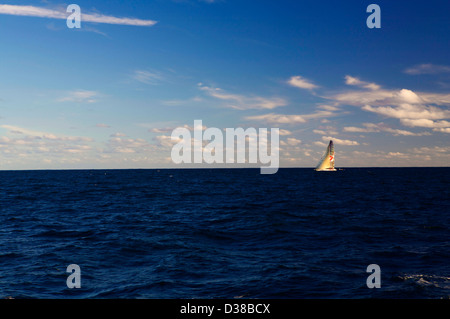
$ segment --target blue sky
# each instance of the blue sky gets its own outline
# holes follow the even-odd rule
[[[450,166],[450,25],[448,1],[237,1],[228,0],[77,1],[83,14],[100,16],[97,22],[82,21],[81,29],[69,29],[64,19],[54,17],[65,12],[68,3],[52,1],[0,1],[0,169],[95,168],[140,168],[175,167],[170,159],[172,130],[177,127],[192,127],[195,119],[201,119],[204,126],[222,128],[231,127],[280,128],[280,164],[291,167],[315,167],[331,137],[336,143],[336,167],[369,166]],[[368,29],[366,7],[373,2],[381,7],[381,29]],[[111,23],[111,18],[129,18],[157,22],[147,26]]]

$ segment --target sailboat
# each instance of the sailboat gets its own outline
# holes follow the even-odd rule
[[[324,155],[315,169],[317,171],[336,171],[335,166],[335,156],[334,145],[332,140],[331,139]]]

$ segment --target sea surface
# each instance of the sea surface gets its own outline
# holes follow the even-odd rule
[[[316,172],[311,169],[281,168],[276,175],[261,175],[259,169],[205,169],[0,171],[0,298],[165,298],[283,298],[404,298],[437,299],[450,297],[450,168],[349,168],[335,172]],[[75,264],[80,267],[81,288],[68,289],[66,282],[68,277],[67,266]],[[369,289],[366,283],[368,277],[367,266],[376,263],[380,268],[381,287]]]

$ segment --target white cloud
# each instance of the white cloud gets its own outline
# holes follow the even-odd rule
[[[275,124],[293,124],[304,123],[307,121],[306,120],[303,116],[299,115],[285,115],[281,114],[269,113],[269,114],[250,116],[245,117],[246,120],[262,121],[263,122]]]
[[[11,125],[1,125],[0,127],[9,130],[7,136],[0,136],[0,153],[2,156],[2,164],[15,167],[26,162],[28,166],[37,167],[41,167],[48,164],[61,163],[71,164],[79,162],[81,157],[86,156],[92,152],[93,148],[91,144],[94,140],[89,137],[58,135],[52,133],[37,131]]]
[[[450,73],[450,66],[442,65],[437,65],[429,63],[425,64],[421,64],[413,66],[404,70],[404,73],[410,74],[410,75],[431,74],[446,73]]]
[[[444,102],[446,99],[446,95],[438,94],[430,94],[426,95],[418,94],[408,89],[396,90],[387,90],[379,89],[381,90],[359,91],[350,91],[327,97],[341,104],[344,104],[357,106],[366,105],[374,105],[378,106],[387,105],[397,105],[406,103],[409,104],[414,104],[427,103],[433,100],[433,102],[439,101]]]
[[[379,132],[386,132],[391,133],[394,135],[412,136],[416,136],[431,135],[431,133],[427,132],[423,132],[417,133],[409,131],[397,129],[395,129],[388,127],[383,123],[377,123],[379,124],[371,123],[363,123],[364,128],[358,127],[344,127],[343,131],[348,132],[364,133]]]
[[[445,127],[447,128],[434,128],[433,131],[445,133],[450,133],[450,127]]]
[[[290,135],[293,133],[290,131],[285,129],[280,129],[279,132],[280,137],[281,136],[285,136]]]
[[[89,142],[94,140],[88,137],[82,137],[68,136],[62,135],[58,136],[52,133],[45,132],[32,130],[12,125],[0,125],[3,128],[9,130],[9,133],[18,134],[25,136],[29,140],[40,139],[65,141],[80,142]]]
[[[106,153],[143,153],[147,151],[153,147],[153,145],[149,144],[146,140],[139,138],[134,139],[132,138],[115,137],[111,137],[107,144],[107,148]]]
[[[386,155],[389,157],[406,157],[409,155],[399,152],[390,152]]]
[[[298,139],[294,138],[287,138],[286,140],[286,144],[292,146],[296,146],[302,143],[302,141]]]
[[[190,131],[194,131],[194,129],[200,129],[204,131],[205,130],[208,128],[207,126],[203,125],[200,127],[200,125],[197,125],[196,127],[185,124],[184,125],[167,127],[159,128],[152,128],[148,129],[148,132],[153,133],[168,133],[173,131],[177,128],[185,128],[189,130]]]
[[[398,92],[394,92],[393,97],[393,99],[399,103],[403,103],[418,104],[423,103],[423,101],[417,94],[410,90],[406,89],[402,89]]]
[[[172,139],[170,135],[164,135],[160,136],[156,136],[155,139],[158,143],[160,145],[166,147],[171,147],[176,144],[180,142],[182,142],[182,140],[180,137]]]
[[[369,89],[372,90],[379,90],[380,88],[380,86],[374,83],[371,83],[363,81],[355,77],[349,76],[351,75],[346,75],[345,78],[345,82],[347,85],[351,85]]]
[[[172,132],[174,129],[174,127],[166,127],[164,128],[154,128],[148,129],[149,132],[154,133],[165,133]]]
[[[149,84],[154,85],[158,83],[162,80],[163,80],[163,76],[160,74],[156,72],[152,72],[145,70],[135,70],[132,75],[132,78],[135,80],[145,84]]]
[[[236,94],[227,93],[223,89],[204,86],[200,83],[199,85],[200,89],[210,96],[220,100],[227,101],[226,106],[236,109],[240,110],[255,109],[272,109],[283,106],[287,105],[286,100],[276,97],[269,98],[257,96],[247,96]]]
[[[363,85],[361,87],[370,88],[369,90],[348,91],[325,97],[339,104],[358,106],[363,106],[367,105],[374,106],[398,106],[404,104],[416,104],[421,106],[432,105],[450,105],[450,94],[446,93],[415,92],[411,90],[407,89],[394,90],[382,89],[377,85],[373,86]],[[354,84],[352,85],[360,84],[361,81],[355,78],[347,76],[346,82]]]
[[[411,127],[418,127],[437,128],[441,128],[450,127],[450,122],[448,121],[443,120],[439,121],[435,121],[428,119],[410,119],[406,118],[404,119],[400,119],[400,121],[403,125]]]
[[[426,146],[428,147],[417,147],[412,149],[412,152],[419,154],[446,154],[450,155],[450,146],[443,147],[437,146],[430,147]]]
[[[125,133],[117,132],[112,134],[111,133],[110,137],[123,137],[127,136]]]
[[[68,92],[66,96],[57,100],[60,102],[67,102],[86,103],[94,103],[97,101],[96,98],[99,94],[98,92],[85,90],[76,90],[74,91]]]
[[[326,97],[338,104],[357,106],[365,111],[375,113],[385,117],[398,119],[402,125],[413,127],[425,127],[432,128],[437,132],[446,132],[445,128],[450,127],[450,123],[445,120],[450,119],[450,110],[440,106],[450,106],[450,94],[444,93],[417,92],[407,89],[395,90],[381,89],[380,86],[370,83],[361,81],[354,77],[346,76],[346,84],[359,86],[368,90],[349,91]],[[349,132],[368,132],[381,131],[390,132],[396,135],[408,135],[412,136],[429,135],[426,132],[416,133],[404,130],[392,129],[384,127],[373,128],[367,127],[363,128],[353,127],[348,127],[344,129]]]
[[[341,110],[338,107],[329,105],[319,105],[316,107],[323,109],[327,111],[336,111]]]
[[[102,123],[98,123],[97,125],[96,123],[96,127],[103,128],[110,128],[110,125]]]
[[[260,121],[272,124],[295,124],[304,123],[311,119],[315,119],[335,116],[339,114],[328,111],[318,111],[310,114],[296,115],[290,115],[271,113],[262,115],[250,116],[245,117],[246,120]]]
[[[334,137],[327,136],[323,136],[322,139],[322,140],[326,142],[331,140],[336,144],[343,145],[347,145],[351,146],[360,145],[359,142],[350,140],[339,139]]]
[[[2,4],[0,7],[0,14],[3,14],[21,16],[36,17],[58,19],[62,19],[66,20],[70,14],[65,11],[67,10],[55,9],[48,9],[34,6],[12,5]],[[83,13],[83,8],[81,11],[81,22],[89,22],[111,24],[121,25],[144,26],[151,26],[157,23],[156,21],[131,18],[123,18],[104,15],[96,13]]]
[[[302,142],[301,140],[294,138],[287,138],[286,143],[287,141],[288,146],[289,145],[295,146],[301,144]]]
[[[368,105],[363,106],[362,109],[367,111],[372,112],[389,117],[393,118],[402,119],[427,119],[436,120],[441,119],[450,118],[450,110],[443,110],[443,109],[431,106],[418,105],[406,104],[402,104],[396,107],[385,106],[375,107]]]
[[[445,105],[447,106],[450,105],[450,94],[432,93],[425,92],[421,92],[419,93],[418,93],[425,104]]]
[[[314,84],[310,81],[300,76],[293,76],[286,82],[291,86],[303,89],[312,90],[318,88],[319,86]]]
[[[313,132],[313,133],[323,135],[337,135],[338,133],[334,127],[330,126],[319,126],[318,129],[314,129]]]

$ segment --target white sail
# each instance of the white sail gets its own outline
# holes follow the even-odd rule
[[[321,160],[315,169],[317,171],[336,171],[335,166],[335,155],[333,142],[330,140],[329,144],[325,153]]]

